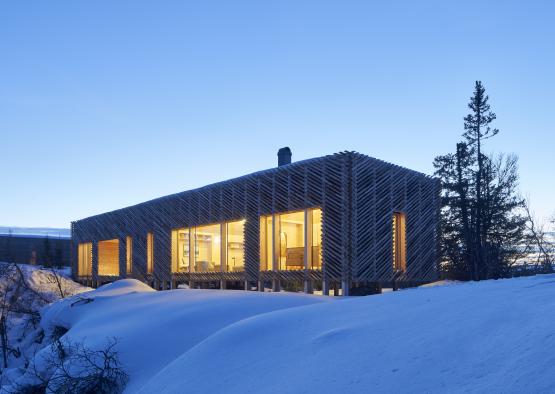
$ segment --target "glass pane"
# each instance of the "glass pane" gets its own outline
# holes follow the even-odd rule
[[[132,272],[132,238],[129,236],[127,236],[126,241],[126,271],[128,274]]]
[[[198,227],[194,229],[194,241],[195,263],[193,267],[194,272],[215,272],[220,271],[221,251],[221,243],[220,224],[211,225]]]
[[[265,271],[272,270],[272,216],[262,216],[260,222],[260,270]]]
[[[153,237],[153,233],[147,233],[147,273],[153,273],[154,257],[154,247],[153,243],[154,241]]]
[[[322,252],[321,247],[322,231],[322,213],[321,209],[317,208],[311,210],[312,222],[312,240],[311,269],[322,269]]]
[[[119,240],[113,239],[114,240],[98,241],[98,275],[103,276],[119,276]]]
[[[177,232],[177,248],[176,252],[177,256],[177,268],[176,266],[178,272],[189,272],[189,261],[190,255],[189,250],[190,246],[189,237],[189,229],[179,229]]]
[[[393,216],[393,224],[392,222],[393,230],[393,266],[394,270],[402,272],[406,270],[406,218],[405,214],[399,212],[395,212]]]
[[[227,246],[227,265],[226,270],[232,272],[244,270],[244,220],[240,221],[226,223],[227,229],[227,234],[226,238]]]
[[[279,215],[279,270],[299,270],[304,269],[304,255],[305,237],[304,230],[305,226],[304,211],[282,214]]]

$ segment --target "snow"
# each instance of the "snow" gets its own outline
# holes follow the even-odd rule
[[[454,393],[471,392],[520,393],[525,392],[546,393],[555,391],[555,375],[551,373],[555,360],[555,285],[555,274],[534,277],[414,289],[374,296],[364,297],[279,311],[238,322],[218,332],[178,358],[145,385],[139,393],[181,393],[186,388],[194,388],[195,393],[225,392],[230,393],[386,393]]]
[[[70,329],[65,338],[75,342],[83,341],[89,348],[103,348],[108,338],[117,338],[119,354],[122,362],[131,377],[126,392],[133,393],[169,363],[220,330],[236,322],[243,321],[253,316],[283,309],[313,304],[330,303],[334,299],[290,293],[280,293],[276,294],[240,291],[200,290],[176,290],[157,292],[146,285],[134,279],[127,279],[118,281],[87,293],[55,303],[43,310],[41,324],[48,335],[56,325]],[[88,303],[86,299],[94,299]]]
[[[8,353],[8,368],[1,371],[0,388],[12,379],[17,379],[20,374],[24,372],[23,367],[28,359],[32,357],[43,345],[37,339],[40,330],[37,326],[38,321],[29,313],[19,313],[20,310],[37,313],[45,305],[61,298],[60,290],[66,296],[74,295],[91,289],[74,282],[69,277],[69,269],[45,269],[41,267],[22,264],[11,264],[0,261],[0,293],[4,297],[2,303],[6,310],[12,310],[7,315],[7,335],[9,347],[20,352],[19,356],[13,353]]]
[[[85,342],[88,347],[102,347],[110,337],[118,338],[119,357],[131,377],[125,393],[266,393],[475,393],[547,393],[555,391],[555,375],[551,372],[555,363],[555,275],[540,275],[533,277],[467,283],[453,282],[371,296],[347,298],[312,296],[304,294],[182,289],[158,292],[135,280],[123,280],[57,302],[43,309],[41,325],[47,333],[57,326],[68,328],[66,339]]]

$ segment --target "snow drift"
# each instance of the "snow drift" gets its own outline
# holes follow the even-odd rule
[[[340,299],[299,294],[208,290],[177,290],[158,292],[135,280],[124,280],[56,302],[43,310],[41,324],[46,333],[59,326],[69,329],[65,337],[93,348],[101,348],[109,338],[119,338],[118,349],[121,361],[130,376],[127,393],[300,393],[459,393],[468,392],[519,393],[523,392],[546,393],[555,392],[555,376],[551,373],[555,360],[555,275],[541,275],[534,277],[472,283],[450,283],[366,297]]]
[[[276,294],[240,291],[198,290],[177,290],[157,292],[137,280],[127,279],[103,286],[96,290],[57,302],[43,310],[41,324],[47,334],[59,326],[69,329],[64,337],[73,342],[83,342],[89,349],[102,348],[110,338],[117,338],[120,359],[131,378],[125,392],[134,393],[150,378],[172,361],[223,328],[253,316],[282,309],[321,303],[329,303],[331,299],[315,296],[307,296],[300,294],[282,293]],[[250,349],[244,349],[243,353],[249,353]]]
[[[223,392],[228,393],[457,393],[467,392],[508,393],[547,393],[555,391],[555,376],[552,371],[555,360],[555,274],[535,277],[461,284],[415,289],[279,311],[236,323],[218,332],[178,358],[143,387],[141,393],[182,393],[185,388],[193,388],[195,393]]]

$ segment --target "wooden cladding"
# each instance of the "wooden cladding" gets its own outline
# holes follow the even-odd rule
[[[331,282],[387,282],[395,278],[399,281],[429,281],[437,278],[438,264],[439,181],[422,174],[354,152],[345,152],[294,163],[169,196],[77,221],[72,223],[73,244],[92,242],[94,252],[100,240],[117,239],[131,251],[133,277],[147,281],[171,281],[176,279],[195,282],[220,280],[260,282],[278,280],[287,281],[324,280]],[[206,253],[191,262],[195,244],[191,233],[181,236],[182,247],[177,253],[178,258],[171,256],[180,235],[172,231],[207,227],[217,223],[219,231],[210,233],[211,242],[216,242],[216,236],[220,237],[221,255]],[[222,224],[244,220],[243,240],[229,241],[227,247],[223,246],[230,233]],[[392,212],[402,212],[405,216],[397,219],[405,232],[396,235],[392,230]],[[293,217],[278,217],[297,212],[305,215],[302,224]],[[97,276],[98,258],[92,253],[92,276]],[[121,271],[126,267],[126,255],[121,247]],[[207,234],[200,234],[204,248],[208,243]],[[288,219],[285,231],[275,229],[284,223],[282,219]],[[394,238],[403,239],[398,248],[392,246]],[[127,245],[126,237],[132,237],[132,246]],[[309,211],[317,207],[321,211]]]

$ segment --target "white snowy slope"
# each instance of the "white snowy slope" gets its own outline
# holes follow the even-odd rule
[[[41,267],[22,264],[18,265],[0,262],[0,294],[2,298],[2,303],[6,309],[11,311],[6,318],[8,346],[16,351],[8,353],[8,368],[3,368],[0,372],[0,392],[13,379],[17,379],[23,373],[25,364],[44,345],[37,339],[39,330],[32,315],[28,313],[18,313],[19,309],[37,313],[45,305],[59,299],[63,296],[69,296],[91,290],[71,280],[67,269],[45,269]]]
[[[282,310],[239,321],[215,333],[185,352],[142,387],[141,393],[310,393],[555,393],[555,275],[542,275],[533,277],[422,288]],[[202,313],[192,314],[193,320],[177,328],[185,335],[210,323],[212,317],[224,312],[212,310],[201,319]],[[161,357],[149,349],[143,362],[150,363],[150,357]],[[203,309],[207,306],[200,295],[193,295],[200,300],[196,308]],[[162,332],[173,331],[162,322],[159,327]],[[144,335],[156,336],[161,332],[152,330]],[[157,353],[165,353],[161,346]]]
[[[200,290],[176,290],[157,292],[139,281],[128,279],[118,281],[93,291],[54,303],[43,310],[41,323],[47,335],[56,325],[68,328],[65,338],[74,341],[84,341],[89,348],[101,348],[109,338],[117,338],[120,360],[131,377],[125,392],[134,393],[146,382],[171,362],[218,331],[236,322],[246,321],[249,317],[282,309],[314,304],[331,303],[333,299],[299,294],[285,293],[278,294],[240,291]],[[243,348],[240,353],[249,358],[258,353],[257,349]],[[213,371],[212,381],[216,381],[221,371]],[[206,365],[206,369],[212,369],[211,365]]]

